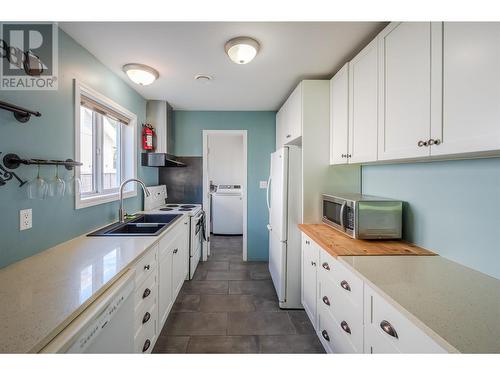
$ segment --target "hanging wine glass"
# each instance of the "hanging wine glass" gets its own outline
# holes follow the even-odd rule
[[[30,181],[27,186],[28,198],[31,199],[38,199],[42,200],[46,198],[48,189],[48,185],[46,181],[42,178],[40,176],[40,165],[38,165],[37,177]]]
[[[73,172],[70,176],[69,179],[66,179],[66,193],[69,195],[74,196],[74,195],[79,193],[81,189],[81,183],[80,179],[76,176],[76,168],[73,168]]]
[[[49,196],[54,197],[60,198],[64,196],[65,188],[65,181],[59,177],[59,167],[57,164],[55,167],[55,174],[54,178],[50,180],[49,184],[48,193]]]

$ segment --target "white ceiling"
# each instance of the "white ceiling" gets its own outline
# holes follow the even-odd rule
[[[376,35],[386,23],[378,22],[309,22],[305,23],[287,22],[142,22],[138,23],[116,22],[77,22],[59,24],[61,28],[139,92],[144,98],[167,100],[177,110],[277,110],[300,80],[308,78],[328,79],[347,61]],[[237,36],[249,36],[259,40],[262,49],[250,64],[238,65],[230,61],[224,50],[225,41]],[[130,82],[120,68],[126,63],[143,63],[160,71],[160,78],[150,86],[142,87]],[[196,74],[206,74],[214,77],[210,83],[206,84],[193,80]]]

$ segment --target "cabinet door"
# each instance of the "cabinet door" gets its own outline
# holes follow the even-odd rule
[[[295,141],[303,134],[301,129],[302,125],[302,83],[300,83],[295,89],[290,96],[287,101],[288,102],[286,114],[286,128],[287,130],[285,136],[287,144],[291,142]]]
[[[164,255],[164,256],[160,258],[159,267],[159,273],[158,294],[159,326],[159,331],[163,327],[174,301],[173,294],[172,279],[172,260],[173,254],[171,250]]]
[[[317,266],[319,254],[318,249],[314,242],[310,238],[303,234],[302,239],[302,274],[301,297],[301,301],[305,310],[315,329],[317,326],[317,275]]]
[[[187,250],[185,246],[185,241],[184,232],[182,231],[178,233],[174,242],[172,266],[173,284],[173,298],[176,298],[181,288],[186,277],[188,265],[188,256]]]
[[[432,139],[439,139],[441,143],[431,148],[431,155],[438,155],[496,150],[500,149],[500,22],[445,22],[443,28],[443,126],[432,128]]]
[[[282,147],[284,143],[284,135],[283,135],[285,131],[284,127],[285,127],[284,121],[284,117],[283,113],[284,111],[284,107],[283,107],[277,112],[276,117],[276,149],[278,149]]]
[[[348,99],[349,91],[349,83],[348,64],[345,64],[335,75],[330,82],[330,164],[346,164],[348,152],[348,117],[349,103]]]
[[[362,50],[349,64],[349,163],[371,162],[377,160],[377,125],[378,119],[377,115],[378,107],[378,48],[377,39],[375,39]]]
[[[420,22],[404,22],[402,23],[392,23],[379,34],[379,102],[378,160],[383,160],[422,157],[430,155],[430,148],[424,143],[429,141],[431,132],[431,126],[439,125],[441,121],[441,99],[442,39],[440,23]]]

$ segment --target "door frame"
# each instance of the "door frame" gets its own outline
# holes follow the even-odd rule
[[[205,262],[210,254],[210,215],[211,211],[209,191],[208,168],[208,137],[211,135],[241,135],[243,138],[243,174],[244,174],[242,190],[243,208],[243,255],[243,261],[247,261],[247,200],[247,190],[248,192],[247,183],[248,179],[247,172],[248,147],[247,146],[247,130],[203,130],[203,151],[202,155],[203,165],[203,206],[206,212],[206,220],[208,237],[209,241],[204,244],[202,252],[202,258]]]

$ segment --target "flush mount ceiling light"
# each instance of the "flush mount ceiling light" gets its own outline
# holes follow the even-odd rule
[[[249,37],[238,37],[230,40],[225,44],[225,50],[229,57],[232,61],[238,64],[246,64],[253,60],[257,54],[259,50],[260,46],[256,40]]]
[[[133,82],[142,86],[146,86],[152,84],[159,77],[159,73],[154,69],[146,65],[133,63],[134,64],[128,64],[124,65],[122,69]]]

